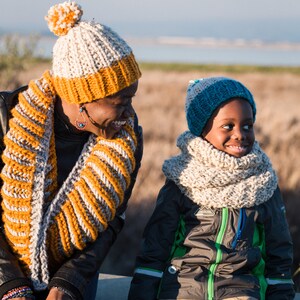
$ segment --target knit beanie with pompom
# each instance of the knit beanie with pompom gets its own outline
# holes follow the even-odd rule
[[[53,56],[52,69],[53,83],[57,93],[61,98],[70,103],[86,103],[112,95],[136,82],[142,76],[131,49],[128,45],[120,36],[107,26],[94,22],[80,21],[83,13],[81,7],[74,2],[69,2],[53,5],[49,10],[46,18],[50,30],[59,37],[56,42],[53,49]]]

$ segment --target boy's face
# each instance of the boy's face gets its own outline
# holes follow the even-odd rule
[[[254,122],[253,117],[253,113],[251,105],[245,99],[233,98],[219,107],[210,118],[203,131],[202,137],[210,143],[217,149],[239,158],[247,154],[251,151],[255,138],[253,126]]]

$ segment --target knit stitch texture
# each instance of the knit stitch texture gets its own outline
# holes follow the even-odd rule
[[[133,120],[129,121],[124,127],[113,139],[109,140],[91,135],[73,169],[61,188],[57,189],[57,171],[55,145],[53,125],[54,119],[54,104],[56,96],[50,73],[46,71],[40,80],[31,81],[28,89],[19,95],[19,103],[13,111],[13,117],[10,121],[10,129],[4,139],[6,147],[3,155],[4,167],[1,174],[4,183],[1,192],[3,200],[2,205],[3,213],[4,233],[26,275],[32,279],[35,289],[40,290],[45,289],[49,281],[49,267],[59,265],[67,258],[73,254],[75,249],[83,249],[88,242],[95,241],[99,233],[106,229],[109,221],[113,219],[117,208],[123,201],[124,193],[130,182],[130,176],[135,167],[134,154],[137,142],[133,127]]]
[[[224,208],[222,207],[234,208],[251,207],[265,202],[270,199],[277,187],[277,177],[269,159],[255,141],[252,151],[248,154],[240,158],[233,157],[226,153],[215,148],[209,143],[200,137],[195,136],[191,132],[187,131],[178,137],[177,144],[181,151],[179,155],[165,161],[163,165],[163,171],[166,177],[175,182],[182,192],[194,202],[203,207],[208,208]]]
[[[53,83],[58,95],[67,102],[72,103],[86,103],[112,95],[136,82],[141,76],[140,70],[130,47],[121,37],[108,26],[94,22],[80,21],[82,15],[82,11],[80,6],[74,2],[65,2],[51,7],[46,18],[49,28],[54,33],[59,36],[53,48],[53,61],[52,65],[53,79]]]
[[[253,111],[253,117],[255,121],[256,110],[256,106],[252,95],[248,89],[242,84],[234,79],[223,77],[213,77],[209,78],[203,78],[190,81],[187,91],[185,110],[189,130],[196,136],[200,136],[206,124],[218,107],[227,101],[233,98],[241,98],[249,102]]]

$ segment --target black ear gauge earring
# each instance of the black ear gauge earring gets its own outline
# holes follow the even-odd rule
[[[80,130],[84,130],[84,129],[86,126],[87,122],[86,120],[83,112],[85,108],[84,109],[84,105],[81,105],[79,108],[79,118],[76,119],[75,124],[76,128]],[[78,119],[80,118],[81,120]]]

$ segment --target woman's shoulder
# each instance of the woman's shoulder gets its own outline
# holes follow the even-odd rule
[[[18,94],[27,89],[27,86],[23,86],[11,91],[0,91],[0,133],[1,143],[3,138],[3,137],[7,132],[9,128],[8,127],[8,123],[9,119],[11,116],[10,112],[15,105],[17,104],[18,100]]]

